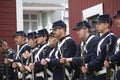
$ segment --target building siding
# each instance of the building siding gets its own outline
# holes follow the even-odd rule
[[[111,17],[114,15],[117,10],[120,10],[120,3],[119,5],[120,1],[118,0],[69,0],[69,19],[70,31],[70,35],[78,42],[76,43],[80,42],[80,38],[79,40],[77,36],[76,38],[77,34],[75,37],[75,32],[72,30],[76,24],[78,22],[82,20],[82,10],[85,9],[86,9],[93,6],[98,4],[103,3],[103,14],[110,14]],[[118,38],[120,35],[120,29],[118,29],[114,23],[114,19],[113,22],[112,30],[116,35]]]
[[[0,0],[0,39],[7,41],[9,46],[13,48],[14,49],[16,49],[16,45],[14,41],[14,38],[12,37],[13,35],[16,31],[16,0]]]

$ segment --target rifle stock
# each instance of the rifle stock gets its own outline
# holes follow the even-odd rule
[[[44,80],[48,80],[47,73],[47,65],[44,65],[44,70],[43,68],[44,74]],[[43,51],[43,59],[45,59],[45,51]]]
[[[32,70],[32,80],[34,80],[34,70]],[[33,63],[33,56],[31,52],[31,63]]]
[[[22,73],[22,80],[25,80],[25,75],[23,70]],[[23,66],[23,55],[21,55],[21,63]]]
[[[15,76],[15,80],[18,80],[18,74],[17,69],[16,67],[13,71]],[[14,56],[13,54],[13,59],[16,60],[16,55],[17,57],[16,53]]]
[[[6,80],[8,80],[8,65],[7,63],[5,69],[6,67]]]
[[[62,80],[66,80],[65,69],[65,64],[63,62],[62,66],[63,72],[63,77],[64,79]],[[64,48],[62,48],[62,57],[65,57],[63,56],[64,54]]]
[[[108,68],[106,68],[106,80],[111,80],[112,72],[111,72],[110,66]],[[111,46],[108,44],[106,45],[106,59],[109,62],[109,46]],[[109,64],[109,65],[111,65]]]
[[[84,55],[85,47],[85,41],[83,39],[83,45],[81,49],[82,53],[81,51],[82,62],[82,66],[86,67],[85,66],[85,59]],[[88,80],[87,79],[86,73],[83,73],[83,76],[84,80]]]

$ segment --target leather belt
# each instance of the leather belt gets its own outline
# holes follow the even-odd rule
[[[97,72],[94,71],[94,74],[97,76],[101,75],[105,73],[106,73],[106,68],[104,66],[103,69]]]

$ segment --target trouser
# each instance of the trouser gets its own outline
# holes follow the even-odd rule
[[[97,80],[95,79],[96,75],[95,77],[94,73],[90,72],[92,73],[87,73],[85,74],[87,79],[88,80]],[[83,73],[80,73],[79,79],[77,80],[84,80],[84,76],[85,77]]]
[[[96,76],[96,80],[106,80],[106,73]]]
[[[34,77],[36,78],[33,80],[44,80],[42,76],[38,77]]]
[[[120,70],[118,70],[116,74],[116,80],[120,80]]]

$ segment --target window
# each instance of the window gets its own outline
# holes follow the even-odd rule
[[[42,14],[42,26],[45,27],[47,26],[47,14],[48,13],[44,12]]]
[[[95,15],[93,16],[88,18],[88,21],[91,27],[91,34],[98,35],[98,33],[96,29],[96,24],[92,22],[100,15]]]
[[[38,23],[38,18],[37,14],[25,14],[23,15],[24,23],[24,30],[27,34],[29,31],[33,31],[37,29]]]
[[[97,17],[98,16],[103,14],[103,4],[101,3],[99,4],[94,6],[86,9],[82,11],[84,21],[85,20],[86,20],[90,23],[91,27],[91,33],[97,35],[99,35],[96,30],[96,29],[95,25],[96,26],[93,22],[93,19],[94,21]]]
[[[64,13],[64,18],[63,16],[64,21],[67,26],[67,34],[69,34],[69,12],[68,8],[65,8]]]

